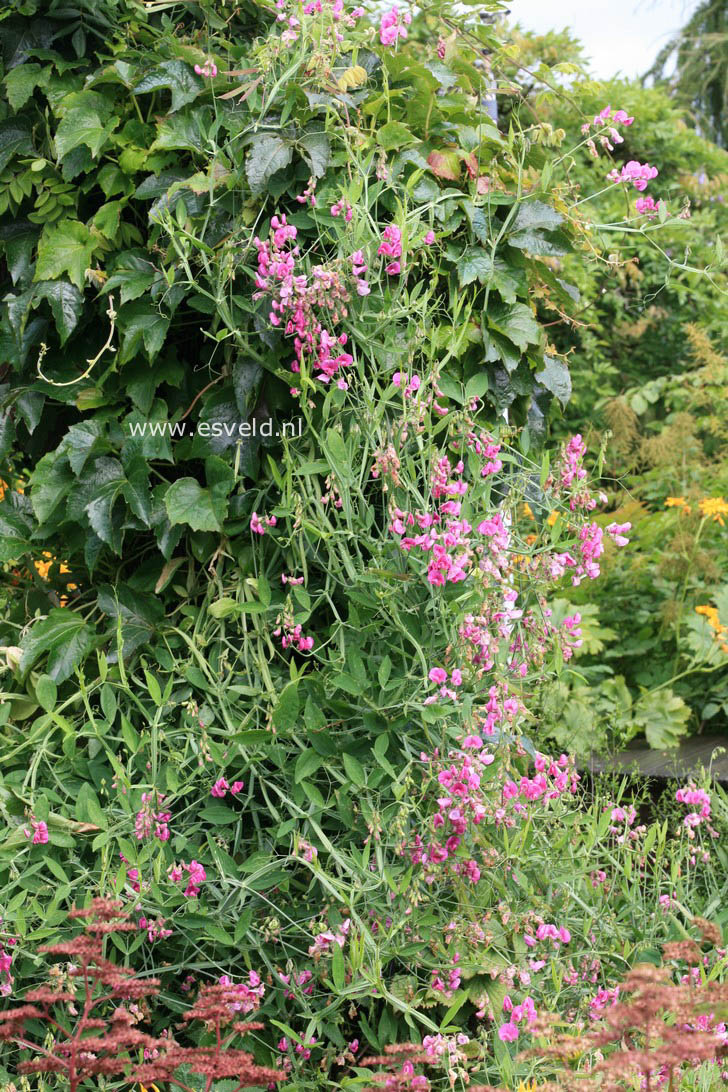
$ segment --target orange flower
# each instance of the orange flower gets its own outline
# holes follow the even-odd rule
[[[704,498],[699,501],[699,506],[701,513],[704,517],[710,517],[715,521],[719,522],[720,526],[726,526],[722,517],[728,515],[728,505],[722,496],[711,498]]]
[[[685,514],[689,514],[691,510],[684,497],[667,497],[665,503],[665,507],[669,508],[673,507],[681,509]]]
[[[723,625],[720,621],[718,609],[712,605],[706,604],[695,607],[695,612],[706,617],[709,625],[714,632],[716,640],[720,640],[728,630],[728,626]],[[728,651],[728,645],[722,643],[721,647],[723,651]]]

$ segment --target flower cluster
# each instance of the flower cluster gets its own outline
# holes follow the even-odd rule
[[[277,517],[273,516],[267,516],[262,520],[255,511],[251,514],[250,527],[252,532],[259,535],[264,535],[269,527],[273,527],[277,525]]]
[[[30,816],[30,827],[24,829],[24,834],[26,838],[31,840],[31,843],[35,845],[42,844],[47,844],[49,840],[49,835],[46,822]]]
[[[287,987],[284,991],[284,997],[289,1000],[296,1000],[296,995],[290,988],[292,981],[295,986],[299,988],[304,995],[310,996],[313,992],[313,974],[309,969],[305,969],[298,973],[287,974],[282,972],[278,972],[278,976],[281,981]]]
[[[310,35],[318,41],[322,62],[326,61],[330,64],[344,38],[341,27],[352,29],[364,13],[364,8],[359,6],[347,12],[344,6],[344,0],[308,0],[301,6],[295,5],[296,11],[288,10],[289,0],[276,0],[277,15],[276,20],[285,27],[281,35],[281,44],[285,47],[289,47],[298,41],[307,23]],[[299,17],[302,13],[304,22]]]
[[[725,635],[728,633],[728,627],[721,623],[718,608],[713,605],[707,604],[699,605],[694,609],[696,613],[705,617],[714,634],[715,640],[720,642],[721,651],[728,653],[728,642]]]
[[[521,1004],[515,1005],[507,994],[503,1002],[503,1011],[509,1014],[509,1020],[498,1028],[498,1036],[502,1042],[513,1042],[517,1040],[520,1032],[519,1025],[524,1024],[529,1030],[533,1025],[538,1017],[532,997],[526,997]]]
[[[401,231],[396,225],[390,224],[383,230],[382,241],[378,248],[378,255],[391,259],[385,267],[385,272],[389,275],[396,275],[401,273],[401,264],[399,259],[402,255],[402,236]]]
[[[12,990],[14,980],[11,971],[13,955],[8,949],[12,949],[17,943],[17,939],[13,937],[5,937],[0,944],[0,997],[5,997],[9,996]]]
[[[155,790],[150,793],[143,793],[141,799],[141,807],[135,816],[135,833],[137,840],[141,841],[153,837],[162,842],[168,841],[170,837],[170,832],[168,824],[171,818],[171,812],[158,810],[165,796]]]
[[[532,806],[538,802],[546,806],[566,794],[575,794],[579,778],[571,758],[563,754],[556,760],[537,752],[534,760],[535,772],[533,778],[524,774],[517,781],[510,777],[504,767],[500,767],[495,780],[484,772],[496,759],[484,748],[481,736],[469,735],[463,741],[461,750],[450,750],[445,760],[436,752],[431,755],[422,754],[421,758],[435,786],[435,806],[426,843],[417,832],[407,849],[412,863],[423,866],[425,883],[433,883],[438,876],[460,877],[476,885],[481,877],[481,868],[491,865],[491,856],[479,848],[484,839],[478,837],[478,830],[485,821],[496,826],[513,827],[518,819],[527,819]],[[555,938],[565,944],[567,931],[560,934],[554,925]],[[542,926],[543,936],[551,936],[551,926]]]
[[[169,937],[173,934],[173,930],[165,926],[165,919],[162,917],[155,919],[151,919],[144,916],[139,918],[138,927],[142,930],[146,931],[148,940],[152,943],[160,939],[165,939]]]
[[[217,66],[215,64],[211,59],[205,61],[203,65],[195,64],[194,67],[194,72],[198,75],[207,78],[213,78],[217,76],[218,72]]]
[[[694,838],[694,830],[705,822],[710,830],[709,821],[711,817],[711,796],[705,789],[696,788],[691,782],[686,788],[681,788],[676,791],[675,798],[677,802],[686,805],[692,809],[685,817],[683,822],[688,831],[689,837]]]
[[[335,378],[340,369],[352,365],[353,357],[343,349],[348,339],[346,334],[334,335],[329,331],[347,315],[348,290],[345,277],[335,268],[313,266],[310,275],[298,271],[300,248],[295,244],[297,229],[283,217],[272,216],[270,239],[263,240],[257,237],[253,240],[257,250],[258,271],[255,280],[257,288],[254,298],[270,297],[269,321],[293,339],[295,356],[290,366],[293,373],[299,373],[304,362],[309,360],[318,380],[327,383]],[[369,288],[362,275],[366,268],[362,253],[358,251],[350,259],[358,293],[362,295]],[[347,387],[341,376],[338,380],[339,386]]]
[[[302,625],[296,622],[293,615],[293,609],[288,599],[282,612],[276,619],[276,626],[273,631],[273,635],[280,638],[281,646],[284,650],[294,648],[301,652],[311,652],[314,646],[314,638],[310,635],[304,635]]]
[[[241,792],[244,787],[244,782],[240,780],[235,780],[231,785],[224,777],[220,777],[214,783],[211,790],[211,796],[218,798],[224,798],[229,791],[233,796]]]
[[[394,46],[399,39],[405,40],[408,36],[407,27],[412,21],[412,15],[407,11],[400,15],[398,5],[393,5],[387,12],[383,13],[380,21],[379,34],[381,44],[385,46]]]
[[[323,930],[315,936],[313,944],[309,946],[308,953],[316,959],[320,958],[321,954],[330,951],[335,944],[340,948],[344,948],[349,932],[351,923],[349,918],[346,918],[336,930],[328,929]]]
[[[641,191],[645,190],[649,181],[655,178],[659,173],[657,168],[646,163],[642,164],[635,160],[629,160],[622,168],[620,172],[616,167],[607,175],[607,179],[612,182],[631,182],[636,190]]]
[[[228,1003],[232,1013],[242,1013],[246,1014],[259,1008],[265,993],[265,986],[259,973],[254,970],[249,970],[247,981],[234,984],[228,975],[224,975],[219,978],[219,984],[229,989]]]
[[[200,892],[200,886],[207,878],[206,872],[203,866],[195,860],[188,863],[183,862],[179,865],[172,865],[168,870],[168,876],[171,883],[178,883],[183,880],[185,871],[188,875],[188,880],[187,885],[183,893],[187,897],[193,898],[198,896]]]

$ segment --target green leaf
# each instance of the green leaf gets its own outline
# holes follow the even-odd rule
[[[312,775],[324,764],[325,758],[313,749],[307,749],[300,754],[296,762],[294,772],[294,782],[298,784]]]
[[[20,663],[20,671],[24,676],[39,658],[47,653],[46,673],[54,683],[60,683],[68,679],[92,646],[92,632],[81,615],[64,608],[53,608],[46,618],[34,624],[21,643],[21,647],[23,651]]]
[[[350,460],[346,445],[340,433],[335,428],[328,428],[326,435],[326,445],[331,467],[342,481],[348,481],[350,476]]]
[[[331,160],[331,153],[329,136],[323,131],[306,133],[300,138],[299,143],[303,150],[303,155],[307,162],[315,179],[323,177]]]
[[[237,611],[238,605],[235,599],[228,597],[222,597],[208,605],[208,613],[213,617],[217,619],[224,619]]]
[[[342,991],[346,984],[345,963],[342,949],[338,944],[334,944],[332,952],[331,969],[333,983],[337,991]]]
[[[216,514],[212,495],[209,490],[203,489],[195,479],[187,477],[179,479],[170,485],[164,497],[165,507],[170,524],[186,524],[194,530],[207,531],[221,531],[221,526]]]
[[[57,698],[57,687],[55,681],[49,676],[44,674],[39,677],[35,684],[35,690],[36,696],[42,708],[47,712],[52,711],[55,706]]]
[[[73,149],[82,145],[89,148],[95,159],[108,140],[119,121],[118,117],[109,118],[113,108],[112,103],[104,96],[94,91],[84,90],[66,95],[61,102],[58,109],[62,116],[54,137],[58,157],[63,160]]]
[[[222,804],[214,803],[202,808],[199,814],[204,821],[217,825],[224,825],[231,824],[236,821],[239,817],[234,811]]]
[[[358,759],[345,752],[342,755],[343,764],[348,778],[356,787],[361,788],[365,787],[366,783],[366,778],[363,766]]]
[[[563,216],[550,206],[540,201],[528,199],[521,202],[512,225],[512,230],[516,232],[537,229],[553,230],[563,222]]]
[[[541,336],[540,328],[530,307],[522,303],[517,303],[510,305],[500,305],[492,309],[488,316],[489,327],[501,334],[518,347],[523,353],[528,345],[538,343]]]
[[[288,166],[292,158],[292,147],[288,142],[278,135],[269,133],[255,135],[248,151],[245,165],[246,175],[253,194],[261,193],[270,177],[277,171]]]
[[[534,255],[541,256],[561,256],[568,253],[570,246],[568,239],[563,232],[553,232],[549,234],[534,230],[519,232],[508,237],[508,243],[515,248],[527,251]]]
[[[140,450],[133,450],[128,443],[122,451],[122,459],[126,481],[123,487],[123,492],[130,509],[147,527],[151,526],[153,514],[152,501],[150,489],[150,470],[148,462]]]
[[[138,300],[123,307],[119,316],[119,325],[122,336],[120,363],[125,363],[137,355],[143,346],[150,363],[157,356],[164,343],[170,323],[170,319],[161,314],[148,300]]]
[[[687,723],[691,715],[690,709],[682,698],[668,687],[654,692],[645,694],[634,707],[634,721],[644,732],[649,746],[655,749],[666,749],[678,746],[680,739],[687,734]]]
[[[73,512],[81,508],[86,512],[91,526],[98,537],[113,549],[115,553],[120,554],[123,534],[120,520],[114,516],[114,506],[123,489],[126,480],[121,464],[115,459],[102,456],[95,460],[89,469],[80,477],[72,496]]]
[[[477,279],[480,283],[484,283],[492,273],[493,265],[491,257],[479,247],[467,247],[457,265],[460,286],[466,286]]]
[[[159,123],[157,130],[157,136],[149,151],[153,152],[161,150],[186,150],[192,152],[198,152],[205,145],[210,134],[210,112],[205,108],[198,108],[191,111],[187,110],[167,117]],[[163,192],[166,192],[166,185]]]
[[[272,713],[272,721],[275,727],[283,731],[291,731],[299,722],[299,701],[296,682],[289,682],[281,692]]]
[[[120,214],[124,204],[121,201],[116,200],[105,203],[95,214],[93,220],[94,227],[106,238],[110,240],[114,239],[118,231],[120,219]]]
[[[25,118],[8,118],[0,122],[0,171],[4,170],[7,165],[15,155],[33,155],[33,145],[29,123]]]
[[[390,121],[375,132],[377,143],[386,151],[390,151],[415,142],[415,138],[409,128],[400,122],[394,121]]]
[[[174,113],[198,97],[205,89],[204,85],[195,74],[191,66],[180,60],[169,60],[161,63],[143,77],[133,88],[134,94],[142,94],[164,89],[170,89],[172,98],[170,113]]]
[[[29,520],[6,504],[0,505],[0,562],[16,560],[22,556],[30,547],[30,537],[32,529]]]
[[[83,421],[70,427],[63,441],[63,448],[68,457],[71,468],[76,475],[81,474],[89,458],[93,455],[100,454],[110,448],[106,440],[104,425],[97,419]]]
[[[566,364],[560,358],[544,355],[544,362],[545,366],[542,371],[535,374],[535,379],[558,399],[562,406],[565,407],[571,396],[572,389],[570,372]]]
[[[87,227],[78,221],[67,219],[55,225],[46,225],[39,242],[34,281],[56,280],[66,273],[79,291],[83,290],[86,269],[90,267],[93,253],[96,244]]]
[[[40,459],[33,472],[30,480],[31,490],[30,494],[32,507],[39,522],[45,523],[65,497],[74,483],[74,476],[66,460],[58,458],[58,452],[49,452]]]
[[[34,290],[34,299],[46,299],[50,304],[61,345],[63,345],[75,328],[83,312],[83,294],[76,285],[64,280],[39,282]]]
[[[100,610],[107,615],[113,624],[115,629],[120,622],[124,656],[128,657],[135,649],[149,642],[164,616],[164,608],[159,598],[136,591],[127,585],[121,585],[116,588],[107,585],[100,588],[98,594],[98,602]],[[117,662],[117,650],[114,646],[114,651],[107,655],[109,662]]]
[[[246,418],[254,402],[261,383],[263,374],[261,366],[256,362],[241,357],[234,362],[232,372],[233,384],[236,405],[241,415]]]
[[[47,81],[49,70],[36,63],[28,63],[17,66],[7,73],[4,80],[8,101],[14,111],[20,110],[31,96],[38,85]]]

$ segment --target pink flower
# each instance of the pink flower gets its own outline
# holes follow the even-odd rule
[[[399,38],[406,39],[407,35],[406,25],[410,24],[412,19],[411,14],[407,12],[400,18],[398,6],[394,5],[389,11],[383,14],[380,21],[380,43],[386,46],[394,46]]]
[[[445,683],[448,677],[447,673],[444,669],[435,667],[431,669],[428,675],[430,681],[439,685]]]
[[[607,176],[608,180],[613,181],[631,181],[635,188],[640,191],[645,190],[649,181],[656,177],[659,173],[657,168],[646,163],[641,165],[637,160],[632,160],[625,163],[620,173],[615,167]]]
[[[628,545],[629,539],[625,537],[625,533],[631,530],[632,525],[629,521],[623,524],[612,523],[606,527],[607,532],[612,538],[615,543],[618,547],[622,547]]]
[[[225,778],[221,776],[214,784],[211,790],[211,796],[218,798],[223,798],[229,788],[229,785]]]
[[[231,794],[235,795],[241,791],[244,787],[244,781],[234,781],[230,787]]]
[[[32,844],[47,844],[49,840],[48,828],[46,823],[31,817],[30,821],[32,830]],[[26,829],[24,833],[27,838],[31,838],[31,830]]]
[[[499,1039],[503,1042],[513,1042],[517,1040],[519,1036],[519,1030],[516,1024],[511,1021],[499,1027],[498,1032]]]
[[[396,258],[400,257],[402,253],[401,236],[401,230],[395,225],[390,224],[384,229],[381,242],[377,252],[381,256]]]
[[[641,197],[636,200],[635,207],[638,214],[643,214],[652,218],[658,214],[659,210],[659,202],[656,204],[652,196],[648,195],[647,197]]]
[[[432,245],[435,241],[435,232],[431,230],[426,233],[424,237],[424,244],[428,246]]]
[[[385,268],[386,273],[391,276],[397,275],[401,273],[401,263],[398,261],[394,261],[389,263]]]

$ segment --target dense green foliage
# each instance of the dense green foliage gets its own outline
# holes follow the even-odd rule
[[[665,664],[685,638],[718,655],[706,628],[683,626],[646,680],[636,669],[627,726],[616,725],[607,701],[655,624],[651,599],[637,635],[623,581],[633,563],[613,546],[624,512],[638,526],[640,558],[683,514],[652,515],[685,479],[646,470],[643,448],[620,435],[608,408],[623,394],[648,438],[660,437],[724,383],[704,354],[718,328],[723,255],[714,240],[725,213],[706,197],[690,221],[679,217],[685,172],[718,176],[726,158],[685,128],[661,92],[619,86],[619,105],[639,116],[618,155],[658,161],[672,213],[637,219],[621,182],[601,196],[610,161],[591,162],[579,131],[605,103],[604,89],[574,81],[556,56],[526,80],[502,29],[442,2],[388,36],[378,16],[297,5],[15,2],[3,15],[0,226],[3,288],[0,556],[3,579],[0,810],[8,830],[0,847],[2,993],[37,985],[48,969],[38,946],[66,935],[66,908],[99,894],[120,896],[141,928],[108,944],[163,984],[153,1008],[133,1015],[156,1033],[172,1028],[198,984],[230,975],[266,1025],[245,1040],[261,1063],[281,1062],[283,1088],[371,1087],[362,1055],[442,1033],[450,1044],[430,1073],[434,1084],[506,1083],[552,1071],[514,1045],[507,998],[561,1014],[572,1025],[591,1019],[634,961],[660,962],[663,943],[693,934],[696,913],[726,925],[726,794],[693,787],[691,801],[664,800],[644,824],[622,786],[578,787],[572,759],[545,757],[549,739],[582,747],[610,733],[675,739],[685,706]],[[722,431],[706,427],[691,489],[721,491]],[[462,820],[443,796],[451,761],[468,784],[473,821],[442,847],[437,830]],[[661,287],[671,304],[667,331],[618,334]],[[584,658],[572,673],[573,603],[583,613],[585,657],[620,639],[613,675]],[[452,535],[442,570],[405,536],[416,525]],[[607,592],[598,630],[587,547],[604,539]],[[676,345],[688,346],[704,368],[687,394],[666,364]],[[594,457],[587,473],[579,443],[561,450],[565,427],[588,434]],[[688,1074],[686,1089],[717,1088],[720,1074],[713,1064]],[[699,296],[700,334],[671,312]],[[486,109],[494,73],[506,118],[497,126]],[[670,694],[662,721],[636,688]],[[671,584],[654,582],[648,562],[643,595],[669,599]],[[607,511],[591,515],[591,485],[608,488]],[[715,585],[685,581],[684,610]],[[14,1042],[3,1056],[9,1081],[23,1052]],[[614,478],[646,493],[630,509]],[[704,956],[712,979],[724,973],[721,950]],[[712,551],[719,525],[706,519],[699,532]],[[598,685],[598,698],[574,690],[579,677]]]
[[[680,105],[688,109],[691,117],[704,134],[725,148],[728,144],[728,5],[725,0],[702,0],[678,35],[662,49],[648,75],[668,84]]]
[[[573,127],[574,99],[589,117],[605,102],[617,103],[638,119],[613,152],[618,161],[634,159],[659,165],[659,176],[652,185],[670,211],[690,213],[665,225],[658,236],[624,235],[622,218],[630,212],[623,193],[612,188],[582,206],[591,220],[601,260],[585,264],[581,256],[559,259],[565,277],[579,287],[582,302],[570,321],[553,326],[555,345],[569,360],[574,392],[558,429],[582,430],[595,452],[608,442],[602,484],[636,533],[629,551],[616,556],[599,585],[569,591],[563,609],[580,608],[589,627],[573,673],[565,672],[544,697],[544,715],[560,745],[583,750],[618,745],[645,732],[652,746],[673,746],[688,732],[725,730],[728,662],[719,638],[728,618],[725,596],[726,538],[723,524],[701,510],[700,501],[728,495],[726,467],[728,369],[724,352],[726,281],[723,243],[728,217],[724,199],[728,170],[728,155],[686,125],[682,106],[661,90],[618,81],[603,86],[578,76],[571,84],[570,99],[550,97],[548,117],[554,127]],[[516,36],[517,60],[530,70],[557,56],[579,62],[579,47],[562,35],[529,40]],[[585,197],[593,193],[609,159],[602,149],[599,159],[575,158],[568,172]],[[683,498],[682,506],[665,508],[668,498]],[[713,626],[702,608],[717,609]]]

